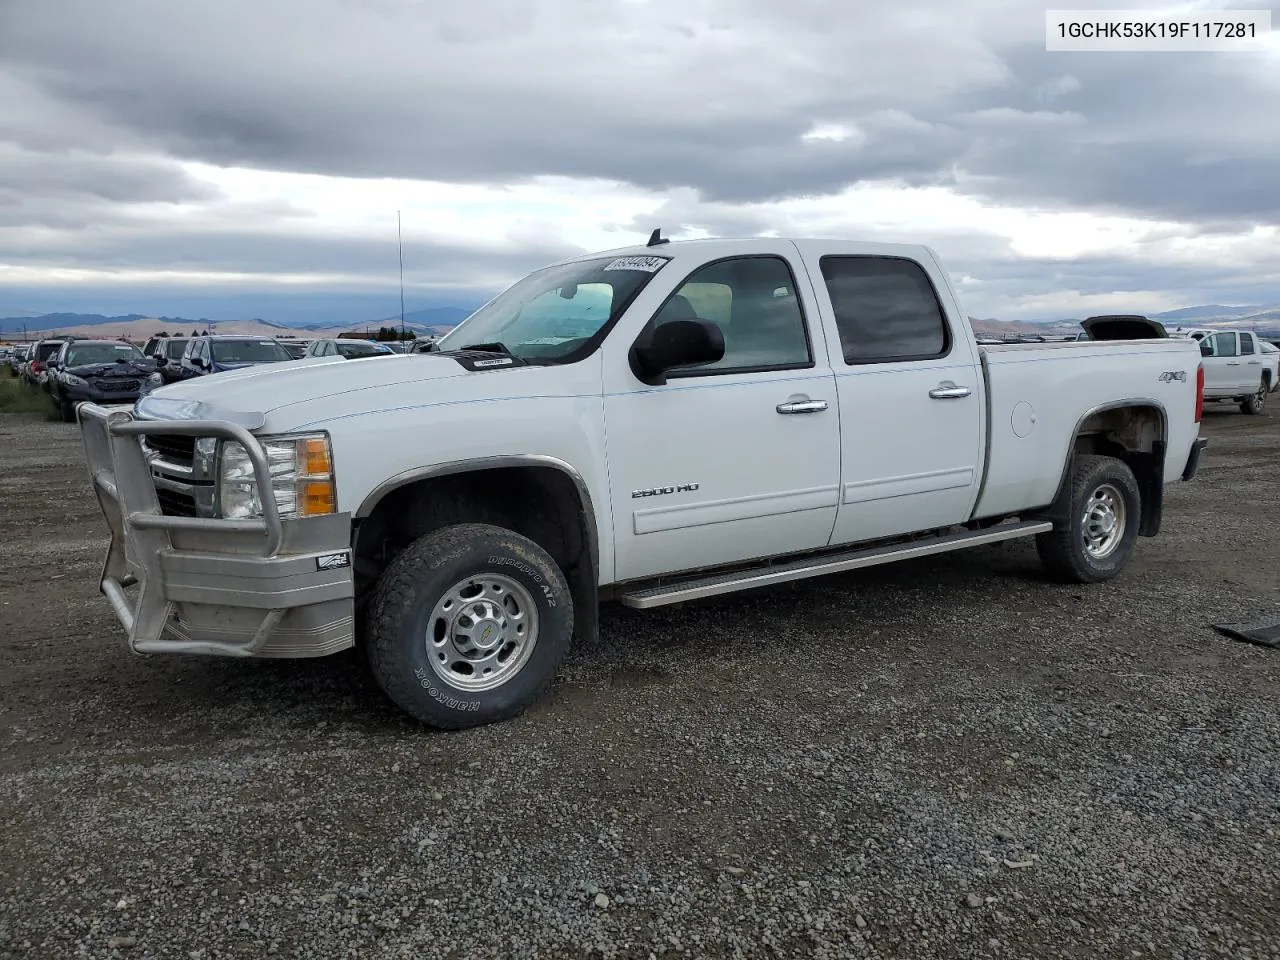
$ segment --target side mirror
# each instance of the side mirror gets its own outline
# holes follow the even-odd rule
[[[724,357],[725,347],[722,331],[717,325],[703,319],[684,319],[665,322],[654,328],[646,344],[633,346],[630,352],[631,366],[638,379],[651,385],[665,384],[667,372],[677,367],[716,362]]]
[[[1207,357],[1212,356],[1212,350],[1211,345],[1205,340],[1203,339],[1199,341],[1199,347],[1201,355]]]

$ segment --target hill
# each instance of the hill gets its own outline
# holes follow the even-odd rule
[[[342,327],[305,330],[253,320],[223,322],[212,325],[206,321],[202,326],[198,321],[170,318],[103,318],[96,322],[73,324],[37,331],[29,331],[29,338],[34,339],[41,336],[70,335],[109,339],[125,338],[139,343],[163,331],[172,336],[187,336],[194,330],[207,330],[211,333],[285,337],[301,335],[316,337],[335,336],[347,329]]]

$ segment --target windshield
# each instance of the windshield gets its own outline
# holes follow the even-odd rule
[[[166,358],[173,359],[181,358],[188,340],[187,338],[173,338],[162,342],[161,347]]]
[[[249,363],[287,361],[292,359],[288,352],[273,340],[247,340],[215,340],[210,342],[213,359],[220,363]]]
[[[93,364],[109,363],[144,359],[143,354],[134,346],[130,344],[88,343],[69,347],[65,366],[72,367]]]
[[[501,343],[514,355],[531,362],[565,362],[579,358],[574,354],[617,317],[669,258],[654,256],[600,258],[548,267],[529,275],[486,304],[441,339],[437,345],[440,351],[456,350],[469,345]]]
[[[335,350],[344,357],[351,358],[388,354],[394,352],[385,346],[370,342],[348,341],[349,342],[337,341]]]

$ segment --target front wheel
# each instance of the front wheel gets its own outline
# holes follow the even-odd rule
[[[1263,379],[1255,393],[1241,400],[1240,408],[1243,413],[1251,415],[1259,415],[1263,413],[1269,388],[1267,381]]]
[[[413,542],[389,564],[376,586],[370,613],[369,661],[375,678],[386,694],[405,711],[427,725],[447,730],[474,727],[515,717],[539,697],[549,685],[568,650],[573,627],[572,599],[564,576],[550,555],[534,542],[507,529],[485,524],[459,524],[430,533]]]
[[[1071,477],[1069,520],[1063,528],[1037,536],[1036,543],[1039,556],[1052,576],[1064,582],[1095,583],[1108,580],[1120,573],[1130,557],[1139,529],[1141,513],[1141,497],[1136,478],[1125,463],[1115,458],[1091,455],[1078,457]]]

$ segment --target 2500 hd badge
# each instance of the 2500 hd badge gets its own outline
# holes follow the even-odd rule
[[[631,494],[632,498],[639,498],[666,495],[681,492],[687,492],[699,490],[700,484],[695,482],[670,486],[659,487],[636,490]]]

